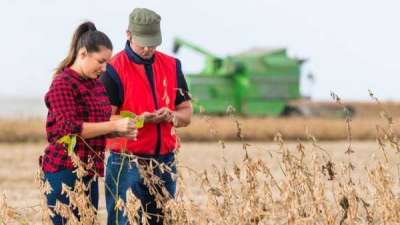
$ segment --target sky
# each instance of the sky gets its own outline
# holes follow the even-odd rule
[[[368,89],[372,90],[380,100],[400,100],[399,87],[400,65],[399,61],[400,43],[399,15],[400,1],[340,0],[333,1],[309,0],[250,0],[246,1],[224,0],[204,0],[200,1],[188,0],[121,0],[115,1],[95,0],[0,0],[0,65],[2,69],[0,94],[0,98],[42,98],[50,85],[53,70],[66,54],[75,28],[83,21],[90,20],[96,24],[98,29],[106,33],[114,43],[115,53],[124,47],[129,13],[136,7],[146,7],[154,10],[162,16],[163,45],[158,49],[168,54],[172,54],[173,37],[180,37],[197,44],[220,56],[231,55],[255,47],[286,47],[291,55],[309,59],[304,69],[305,73],[311,70],[315,77],[315,81],[312,85],[303,78],[302,92],[316,100],[329,100],[331,90],[346,100],[369,100]],[[203,57],[187,50],[176,55],[182,62],[184,71],[192,71],[201,70],[203,63]]]

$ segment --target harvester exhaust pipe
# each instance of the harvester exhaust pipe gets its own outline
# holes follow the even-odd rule
[[[176,54],[179,50],[181,46],[181,45],[178,41],[177,39],[174,40],[173,49],[173,53]]]

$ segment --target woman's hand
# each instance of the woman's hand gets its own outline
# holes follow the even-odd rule
[[[116,132],[121,136],[123,136],[130,139],[136,139],[138,131],[135,125],[135,120],[130,118],[125,118],[121,119],[113,120],[114,124],[115,128],[114,126],[115,132]]]

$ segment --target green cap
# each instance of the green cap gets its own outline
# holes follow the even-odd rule
[[[156,46],[160,45],[162,41],[160,25],[161,18],[158,14],[151,10],[144,8],[135,8],[131,13],[129,17],[129,25],[128,29],[131,33],[133,39],[138,45],[143,46]]]

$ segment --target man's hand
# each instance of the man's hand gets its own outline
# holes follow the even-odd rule
[[[145,112],[140,116],[143,116],[144,120],[144,123],[156,123],[157,116],[155,112],[151,113],[152,112]]]
[[[173,117],[173,113],[172,112],[169,108],[165,107],[163,107],[154,112],[150,113],[151,112],[145,112],[141,115],[144,117],[144,122],[147,123],[154,123],[156,124],[164,122],[172,122]]]
[[[172,122],[173,117],[173,113],[169,108],[165,107],[163,107],[156,111],[156,115],[157,115],[159,121],[162,122]]]

